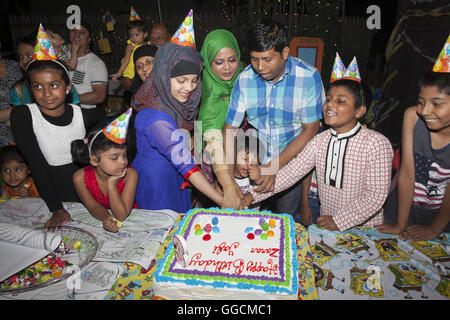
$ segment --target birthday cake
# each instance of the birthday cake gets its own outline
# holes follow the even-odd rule
[[[235,211],[230,209],[221,210],[216,208],[209,209],[191,209],[182,220],[172,243],[168,246],[165,256],[159,264],[155,274],[153,288],[156,295],[168,299],[296,299],[298,289],[297,272],[298,266],[294,222],[290,214],[274,214],[268,211],[258,212],[250,210]]]

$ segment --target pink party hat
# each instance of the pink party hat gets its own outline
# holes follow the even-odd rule
[[[106,137],[111,140],[119,144],[125,143],[126,139],[129,122],[131,116],[132,110],[130,107],[126,112],[122,114],[117,118],[109,124],[102,130]]]
[[[194,48],[195,48],[194,23],[193,25],[193,10],[191,9],[186,17],[179,27],[175,34],[172,36],[171,41],[179,45],[186,46],[190,46]]]
[[[347,79],[359,82],[360,84],[361,80],[361,79],[359,71],[357,61],[355,56],[348,67],[342,79]]]
[[[433,67],[432,71],[435,72],[442,72],[449,73],[450,71],[450,33]]]
[[[331,83],[337,80],[342,79],[346,70],[344,65],[338,53],[336,52],[335,62],[334,63],[331,75],[330,82]]]
[[[56,52],[53,47],[48,36],[45,31],[41,23],[40,25],[38,31],[33,54],[32,60],[57,60],[58,58]]]
[[[133,7],[131,7],[130,12],[129,22],[135,21],[142,20],[138,14]]]

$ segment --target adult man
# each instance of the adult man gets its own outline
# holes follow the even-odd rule
[[[70,41],[71,43],[79,46],[77,64],[75,71],[70,71],[70,76],[73,84],[80,98],[80,106],[83,108],[94,108],[105,100],[107,94],[108,76],[108,72],[105,64],[98,56],[91,52],[89,48],[91,40],[90,33],[87,28],[83,26],[79,26],[79,28],[74,28],[70,30]]]
[[[170,36],[167,27],[163,24],[155,24],[152,28],[150,34],[150,43],[156,46],[159,47],[164,43],[170,41]]]
[[[251,63],[239,76],[233,89],[223,134],[225,150],[230,170],[234,169],[234,135],[246,113],[249,122],[256,130],[260,139],[266,143],[266,152],[261,168],[261,178],[256,181],[259,186],[256,192],[267,192],[273,190],[276,172],[298,154],[309,141],[317,134],[319,127],[319,121],[322,117],[321,107],[325,100],[325,96],[321,79],[317,70],[299,59],[289,55],[289,40],[286,28],[275,21],[269,20],[264,20],[252,26],[248,34],[248,41]],[[269,209],[275,212],[293,214],[295,221],[300,221],[299,212],[299,206],[301,199],[301,181],[287,190],[269,199],[268,203],[262,205],[262,209]]]

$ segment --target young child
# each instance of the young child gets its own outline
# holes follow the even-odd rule
[[[441,232],[450,232],[450,190],[448,186],[450,181],[450,65],[439,60],[444,60],[444,55],[450,55],[450,35],[447,42],[438,59],[433,70],[426,72],[419,81],[420,90],[417,105],[409,108],[405,111],[403,119],[401,154],[401,161],[397,184],[397,190],[393,190],[389,196],[384,209],[385,224],[377,227],[378,232],[399,234],[402,239],[429,240],[438,237]],[[436,67],[439,63],[443,63],[441,68]]]
[[[69,70],[75,70],[77,65],[78,54],[78,50],[79,46],[76,44],[67,44],[67,41],[61,35],[62,33],[51,29],[47,29],[47,34],[56,53],[59,59],[60,60],[64,61]]]
[[[5,146],[0,153],[0,165],[3,182],[2,191],[3,191],[2,198],[9,197],[17,197],[21,198],[26,197],[34,197],[38,198],[39,194],[34,183],[33,179],[30,175],[30,171],[26,162],[22,155],[16,146]]]
[[[133,59],[133,55],[135,50],[141,46],[145,44],[151,44],[146,41],[148,34],[145,23],[141,20],[134,20],[129,22],[128,27],[128,31],[129,37],[123,58],[119,70],[114,74],[110,76],[113,80],[118,80],[122,76],[129,79],[133,79],[135,74],[135,69]]]
[[[103,129],[91,132],[87,138],[73,141],[71,148],[73,159],[77,162],[86,166],[75,173],[73,177],[75,188],[81,200],[92,216],[103,222],[104,228],[111,232],[118,232],[121,222],[125,220],[131,212],[132,208],[138,208],[134,200],[138,177],[136,170],[128,166],[126,136],[128,124],[131,113],[130,109]],[[110,134],[114,131],[119,132],[119,139]],[[111,208],[111,214],[107,210]]]
[[[315,167],[317,174],[317,182],[320,201],[320,215],[317,219],[317,223],[328,230],[337,230],[341,231],[360,225],[371,227],[383,222],[382,207],[389,191],[393,153],[392,147],[388,139],[381,134],[363,127],[358,121],[366,111],[364,94],[360,81],[359,72],[354,78],[348,72],[338,75],[329,86],[323,108],[324,121],[331,128],[315,136],[300,153],[277,173],[274,192],[258,194],[252,189],[250,195],[246,195],[246,203],[253,198],[256,203],[288,188],[307,174]],[[354,58],[347,71],[356,63]]]
[[[59,61],[41,24],[37,38],[39,43],[34,49],[33,60],[27,65],[27,82],[36,102],[19,108],[13,108],[10,119],[13,133],[17,146],[30,166],[39,193],[45,202],[52,216],[44,225],[49,226],[57,226],[70,221],[70,215],[63,206],[62,201],[78,202],[79,200],[72,181],[72,175],[80,168],[73,163],[70,147],[72,140],[84,138],[87,131],[94,127],[105,124],[105,112],[101,109],[81,109],[78,105],[66,104],[66,98],[72,86],[68,71],[63,63]]]
[[[250,130],[248,132],[237,136],[236,161],[234,174],[235,180],[244,194],[247,193],[256,180],[260,178],[259,159],[260,159],[259,155],[264,155],[264,147],[257,137],[249,134]]]

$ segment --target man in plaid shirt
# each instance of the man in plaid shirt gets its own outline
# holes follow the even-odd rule
[[[266,153],[263,158],[261,169],[261,178],[256,181],[258,193],[272,191],[274,187],[276,172],[296,156],[317,133],[319,128],[319,122],[322,117],[321,109],[325,99],[323,87],[319,72],[312,66],[299,59],[289,55],[289,41],[286,28],[271,20],[266,20],[254,25],[248,33],[248,45],[250,52],[251,64],[239,76],[233,89],[223,134],[225,150],[230,170],[234,172],[234,154],[235,146],[230,141],[246,115],[249,123],[257,130],[259,139],[265,144]],[[269,207],[263,205],[263,209],[269,209],[275,212],[291,213],[299,222],[299,207],[301,199],[301,182],[298,182],[288,190],[274,197],[274,203]]]

